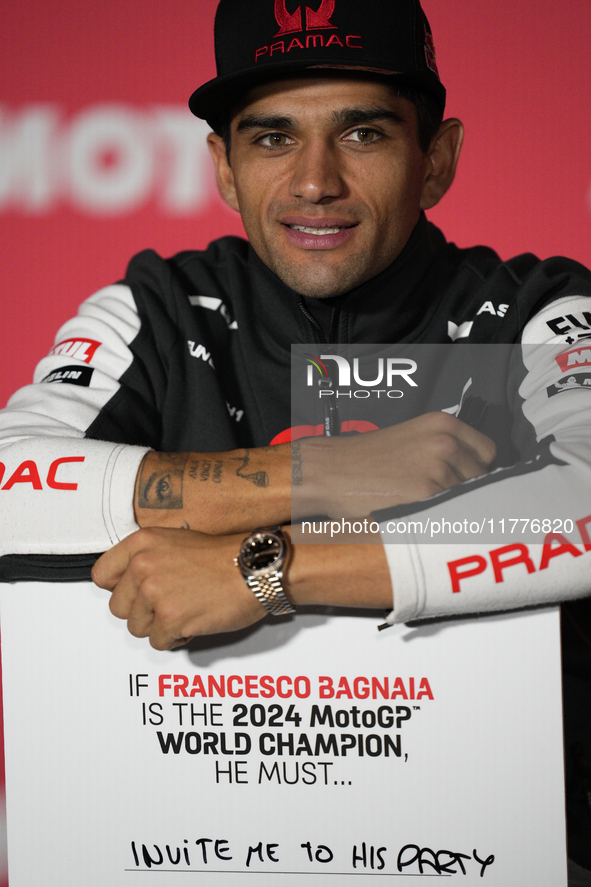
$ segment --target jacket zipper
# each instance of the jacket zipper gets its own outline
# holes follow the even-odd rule
[[[301,311],[315,329],[321,344],[327,345],[334,344],[340,316],[340,308],[335,306],[331,316],[329,336],[328,343],[320,325],[303,303],[302,299],[298,295],[298,304]],[[331,436],[339,435],[341,427],[337,404],[333,402],[333,398],[323,399],[324,415],[324,436]],[[333,381],[329,373],[327,379],[320,379],[318,383],[320,388],[325,388],[333,389]]]

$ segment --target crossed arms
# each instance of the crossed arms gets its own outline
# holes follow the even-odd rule
[[[172,648],[197,635],[242,629],[267,615],[232,562],[246,533],[259,526],[287,524],[291,521],[291,482],[299,486],[297,503],[302,515],[323,513],[354,518],[367,515],[373,508],[415,502],[485,472],[496,452],[491,439],[446,413],[436,412],[375,432],[352,438],[312,438],[283,445],[219,453],[148,453],[141,464],[135,488],[135,515],[142,530],[128,537],[100,558],[93,570],[93,581],[112,592],[110,607],[114,615],[127,620],[132,635],[149,638],[156,649]],[[390,608],[393,602],[390,575],[382,545],[357,543],[353,545],[296,545],[287,572],[287,592],[296,605],[317,604],[337,606]],[[342,477],[347,477],[346,496],[342,492]]]
[[[62,342],[101,340],[101,347],[83,359],[60,355],[44,358],[36,372],[37,383],[19,391],[0,415],[0,469],[3,473],[0,516],[0,554],[66,556],[108,551],[95,567],[96,582],[114,591],[111,606],[135,634],[148,635],[156,647],[174,646],[193,634],[228,630],[257,622],[265,614],[232,562],[244,537],[257,526],[289,522],[292,465],[301,511],[296,518],[315,513],[356,516],[390,505],[419,501],[427,514],[440,515],[444,493],[424,503],[425,498],[461,483],[463,516],[489,514],[510,488],[518,502],[530,502],[540,517],[564,504],[576,528],[568,537],[550,534],[538,544],[480,545],[423,545],[410,538],[397,540],[402,544],[296,545],[288,571],[288,589],[295,603],[390,608],[394,601],[395,621],[544,604],[590,593],[591,519],[589,439],[591,400],[582,385],[549,397],[547,388],[564,375],[556,360],[574,347],[555,322],[557,312],[569,317],[591,309],[588,297],[569,296],[547,306],[528,323],[523,334],[534,347],[522,386],[523,416],[540,439],[552,437],[552,460],[543,470],[506,479],[495,472],[488,487],[465,481],[485,473],[492,457],[491,442],[446,413],[429,414],[383,430],[347,438],[312,438],[277,447],[163,457],[143,447],[85,436],[88,428],[120,389],[119,380],[133,361],[127,344],[138,334],[137,312],[128,288],[116,285],[93,296],[57,335]],[[66,360],[93,369],[93,386],[47,384],[48,375]],[[332,479],[346,477],[346,495]]]

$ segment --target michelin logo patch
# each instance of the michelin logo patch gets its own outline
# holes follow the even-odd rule
[[[77,364],[72,366],[65,366],[55,370],[48,374],[42,381],[46,383],[66,383],[89,387],[91,379],[94,370],[90,367],[81,367]]]
[[[548,398],[565,391],[579,388],[591,390],[591,373],[580,373],[563,377],[553,385],[547,388]]]

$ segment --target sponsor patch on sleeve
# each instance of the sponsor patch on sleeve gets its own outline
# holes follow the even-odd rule
[[[94,370],[93,368],[84,366],[73,365],[61,367],[51,372],[45,377],[41,381],[45,383],[66,383],[88,387],[90,383]]]
[[[82,361],[86,363],[90,362],[96,350],[100,347],[101,343],[95,340],[76,338],[70,338],[56,344],[49,352],[50,355],[62,355]]]
[[[577,369],[581,367],[591,367],[591,345],[586,345],[569,351],[558,356],[556,360],[562,372],[567,372],[570,370]]]
[[[578,373],[565,376],[546,389],[549,398],[564,391],[580,388],[584,389],[591,390],[591,373]]]

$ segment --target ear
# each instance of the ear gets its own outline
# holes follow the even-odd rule
[[[221,195],[225,202],[234,210],[239,211],[239,207],[237,198],[232,169],[228,161],[225,142],[220,136],[212,132],[207,137],[208,146],[213,160],[218,188]]]
[[[453,182],[464,136],[464,127],[460,120],[451,118],[442,123],[426,155],[426,174],[420,204],[421,209],[426,210],[436,205],[447,191]]]

